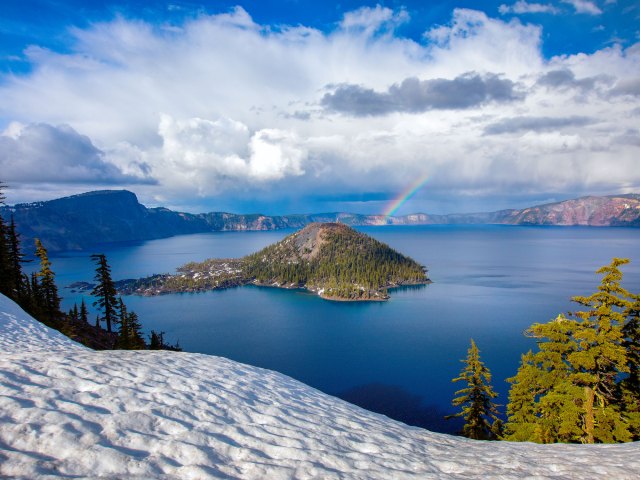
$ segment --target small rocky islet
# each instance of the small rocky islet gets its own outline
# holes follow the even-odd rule
[[[380,301],[389,299],[388,289],[406,286],[424,285],[430,283],[425,267],[381,242],[346,225],[339,223],[314,223],[255,253],[239,259],[209,259],[198,263],[192,262],[179,267],[175,274],[160,274],[138,279],[121,280],[115,284],[120,293],[149,296],[173,293],[198,292],[248,285],[267,286],[290,289],[305,289],[329,300],[348,301]]]

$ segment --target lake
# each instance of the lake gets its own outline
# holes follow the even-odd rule
[[[125,297],[129,309],[137,312],[146,330],[164,331],[169,342],[178,340],[185,351],[207,353],[282,372],[318,389],[404,421],[442,432],[453,432],[458,426],[441,418],[452,411],[450,403],[457,386],[450,382],[459,372],[471,338],[477,342],[483,360],[491,370],[499,404],[506,404],[509,384],[504,380],[516,373],[520,356],[535,344],[522,333],[533,322],[544,322],[573,308],[570,296],[592,294],[600,280],[594,270],[610,262],[613,256],[632,258],[632,264],[623,267],[625,288],[640,293],[640,229],[612,228],[488,226],[390,226],[358,228],[427,266],[433,284],[424,287],[391,290],[391,301],[366,303],[330,302],[305,292],[255,287],[246,287],[196,294],[179,294],[156,297]],[[115,280],[168,272],[185,263],[213,257],[239,257],[257,250],[286,236],[290,231],[232,232],[188,235],[140,243],[103,247],[91,252],[67,253],[51,257],[66,309],[82,298],[61,287],[80,280],[92,281],[94,267],[87,255],[98,252],[107,254]]]

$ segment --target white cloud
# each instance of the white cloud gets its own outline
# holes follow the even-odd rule
[[[199,118],[176,120],[169,115],[163,114],[159,123],[158,132],[162,139],[162,147],[158,154],[158,159],[154,164],[153,175],[162,180],[162,183],[170,188],[182,189],[195,188],[199,195],[210,195],[218,193],[236,182],[262,182],[279,180],[287,176],[298,176],[303,174],[302,164],[307,156],[304,148],[292,133],[276,129],[263,129],[251,134],[248,127],[240,122],[225,118],[213,121]]]
[[[345,30],[363,31],[368,37],[379,31],[391,31],[399,25],[408,21],[409,17],[408,13],[404,10],[395,11],[389,8],[383,7],[378,4],[375,8],[367,7],[362,7],[356,10],[345,13],[339,27]]]
[[[516,18],[506,22],[488,17],[485,13],[467,9],[455,9],[450,24],[432,28],[424,35],[434,43],[430,52],[436,66],[445,71],[448,76],[462,74],[469,71],[503,73],[515,78],[521,75],[542,69],[543,61],[540,50],[541,42],[541,28],[534,25],[523,24]]]
[[[257,132],[251,139],[250,145],[251,155],[249,161],[249,171],[251,176],[260,180],[274,180],[281,179],[288,175],[298,176],[304,174],[302,164],[307,157],[307,153],[297,140],[295,136],[289,132],[275,129],[264,129]]]
[[[562,0],[562,2],[572,5],[575,9],[576,13],[579,13],[593,15],[598,15],[602,14],[602,10],[599,8],[595,2],[588,0]]]
[[[561,11],[551,4],[546,3],[542,4],[543,3],[528,2],[524,0],[519,0],[511,5],[501,4],[499,7],[499,12],[504,15],[509,13],[518,14],[541,13],[557,14]]]
[[[223,15],[201,16],[168,29],[122,18],[72,31],[77,41],[69,53],[58,53],[33,47],[26,53],[33,69],[28,74],[2,77],[0,84],[0,116],[8,126],[0,140],[9,145],[3,152],[29,151],[33,163],[12,163],[11,170],[24,187],[47,181],[158,181],[139,190],[142,200],[157,198],[173,203],[198,196],[217,198],[232,193],[236,199],[258,194],[274,203],[280,199],[373,192],[396,193],[420,175],[430,174],[429,193],[445,196],[476,192],[503,196],[542,192],[585,191],[596,186],[601,194],[640,184],[640,170],[629,167],[640,147],[625,133],[637,128],[637,118],[629,113],[639,108],[640,46],[614,46],[594,52],[545,59],[541,52],[542,27],[513,18],[508,21],[468,9],[455,9],[449,23],[430,29],[421,43],[393,35],[393,29],[407,14],[377,6],[348,13],[332,32],[324,33],[304,26],[272,28],[255,23],[241,7]],[[357,92],[381,92],[407,100],[413,91],[420,100],[437,85],[442,98],[466,99],[453,88],[471,75],[481,80],[496,79],[517,93],[513,101],[468,101],[463,108],[388,108],[383,115],[353,115],[359,109],[323,109],[322,98],[348,84]],[[76,138],[76,154],[64,156],[54,143],[23,139],[21,131],[33,124],[56,130],[55,138]],[[501,135],[484,135],[497,128]],[[603,170],[598,167],[603,161],[611,167]]]

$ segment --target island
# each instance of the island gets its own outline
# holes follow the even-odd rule
[[[315,293],[324,299],[342,301],[383,301],[389,298],[388,289],[406,286],[425,285],[431,282],[427,276],[425,267],[381,242],[344,224],[338,223],[311,223],[302,229],[255,253],[239,259],[209,259],[199,263],[191,262],[180,267],[175,274],[161,274],[139,279],[122,280],[115,283],[120,294],[134,294],[148,296],[172,293],[208,291],[246,285],[266,286],[290,289],[303,289]]]

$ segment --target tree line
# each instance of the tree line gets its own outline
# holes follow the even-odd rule
[[[136,313],[128,310],[122,298],[118,297],[105,254],[95,254],[90,257],[96,265],[95,278],[96,284],[91,293],[94,298],[93,305],[98,312],[94,323],[90,321],[88,308],[83,298],[80,305],[75,304],[67,313],[61,310],[61,299],[46,248],[39,239],[35,239],[35,255],[39,263],[39,270],[29,275],[23,271],[23,264],[30,262],[22,251],[20,236],[12,216],[8,224],[0,214],[0,293],[11,299],[33,317],[48,326],[93,349],[159,349],[180,350],[179,344],[171,345],[164,342],[164,332],[158,333],[152,330],[148,344],[144,339],[141,324]],[[0,181],[0,204],[4,204],[5,198],[3,191],[4,186]]]
[[[596,292],[588,296],[576,296],[571,299],[582,308],[567,315],[560,314],[548,323],[535,323],[524,333],[537,341],[537,351],[530,350],[523,355],[516,375],[507,380],[511,385],[506,412],[508,421],[503,425],[499,417],[489,370],[480,360],[479,351],[473,340],[460,375],[453,382],[464,382],[466,386],[457,392],[452,404],[461,410],[450,417],[462,417],[465,423],[461,433],[469,438],[491,440],[528,441],[540,443],[609,443],[640,441],[640,295],[631,293],[621,286],[622,274],[620,267],[630,260],[614,258],[610,264],[596,271],[603,276]]]

